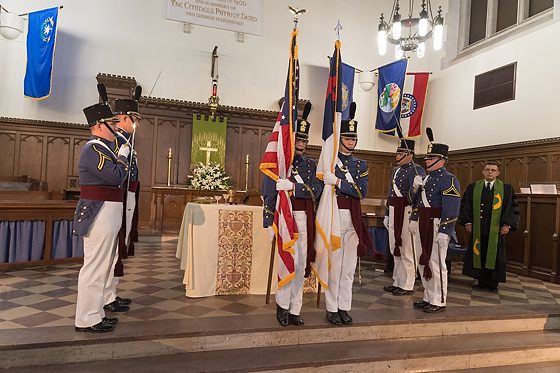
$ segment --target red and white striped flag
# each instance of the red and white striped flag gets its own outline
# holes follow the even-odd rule
[[[401,115],[400,122],[404,138],[408,138],[421,136],[422,132],[422,118],[428,83],[429,73],[409,73],[407,72],[404,85],[404,93],[402,98]]]
[[[285,90],[284,100],[268,144],[259,167],[261,171],[274,180],[290,178],[294,153],[295,141],[294,131],[297,119],[297,106],[299,94],[299,65],[297,53],[297,29],[294,28],[291,39],[290,58]],[[276,242],[278,262],[278,289],[291,281],[295,277],[294,248],[298,235],[297,226],[293,215],[291,201],[288,191],[278,191],[273,225],[276,235]]]

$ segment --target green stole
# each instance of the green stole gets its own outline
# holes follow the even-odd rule
[[[504,185],[502,181],[496,179],[494,183],[493,194],[493,201],[489,236],[486,259],[485,268],[490,269],[495,269],[500,229],[500,224],[503,198],[504,196]],[[475,183],[473,194],[473,265],[475,269],[481,269],[480,233],[481,223],[480,225],[481,213],[481,200],[482,192],[485,186],[485,181],[483,178]]]

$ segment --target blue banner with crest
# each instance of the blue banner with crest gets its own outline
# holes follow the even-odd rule
[[[24,95],[29,98],[40,99],[47,98],[50,94],[51,90],[52,72],[56,39],[57,27],[58,7],[29,13],[29,17],[27,39],[27,61],[26,72],[24,82]]]

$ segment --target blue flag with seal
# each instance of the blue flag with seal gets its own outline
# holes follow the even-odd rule
[[[57,25],[58,7],[56,7],[35,12],[29,13],[29,21],[27,39],[27,61],[26,72],[24,82],[24,96],[29,98],[40,99],[46,98],[50,95],[51,89],[52,71],[57,29]]]
[[[342,120],[349,120],[349,111],[350,105],[353,101],[353,91],[355,72],[355,68],[345,63],[342,63],[340,72],[341,74],[342,101]]]
[[[378,70],[379,75],[378,88],[378,108],[375,128],[379,131],[391,135],[393,135],[400,117],[401,111],[401,102],[407,66],[407,59],[402,59],[381,67]]]

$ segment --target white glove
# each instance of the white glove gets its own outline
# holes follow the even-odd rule
[[[273,230],[272,226],[270,226],[266,228],[268,234],[270,238],[271,241],[274,238],[275,234],[274,230]]]
[[[290,191],[294,189],[294,183],[287,179],[278,179],[276,185],[276,190],[279,191]]]
[[[126,159],[130,153],[130,148],[127,144],[123,144],[119,149],[118,154],[119,158],[120,156],[124,156]]]
[[[414,191],[418,190],[419,187],[423,185],[423,180],[422,176],[418,175],[417,174],[414,178],[413,183],[413,187]]]
[[[446,249],[450,241],[450,236],[444,233],[439,232],[436,237],[436,241],[439,247],[442,248],[442,247]]]
[[[324,184],[327,185],[337,185],[337,183],[339,179],[333,173],[329,172],[324,174]]]
[[[383,222],[384,225],[387,230],[389,230],[389,216],[385,216]]]
[[[418,221],[411,220],[410,222],[409,220],[409,232],[413,235],[415,236],[418,235]]]

